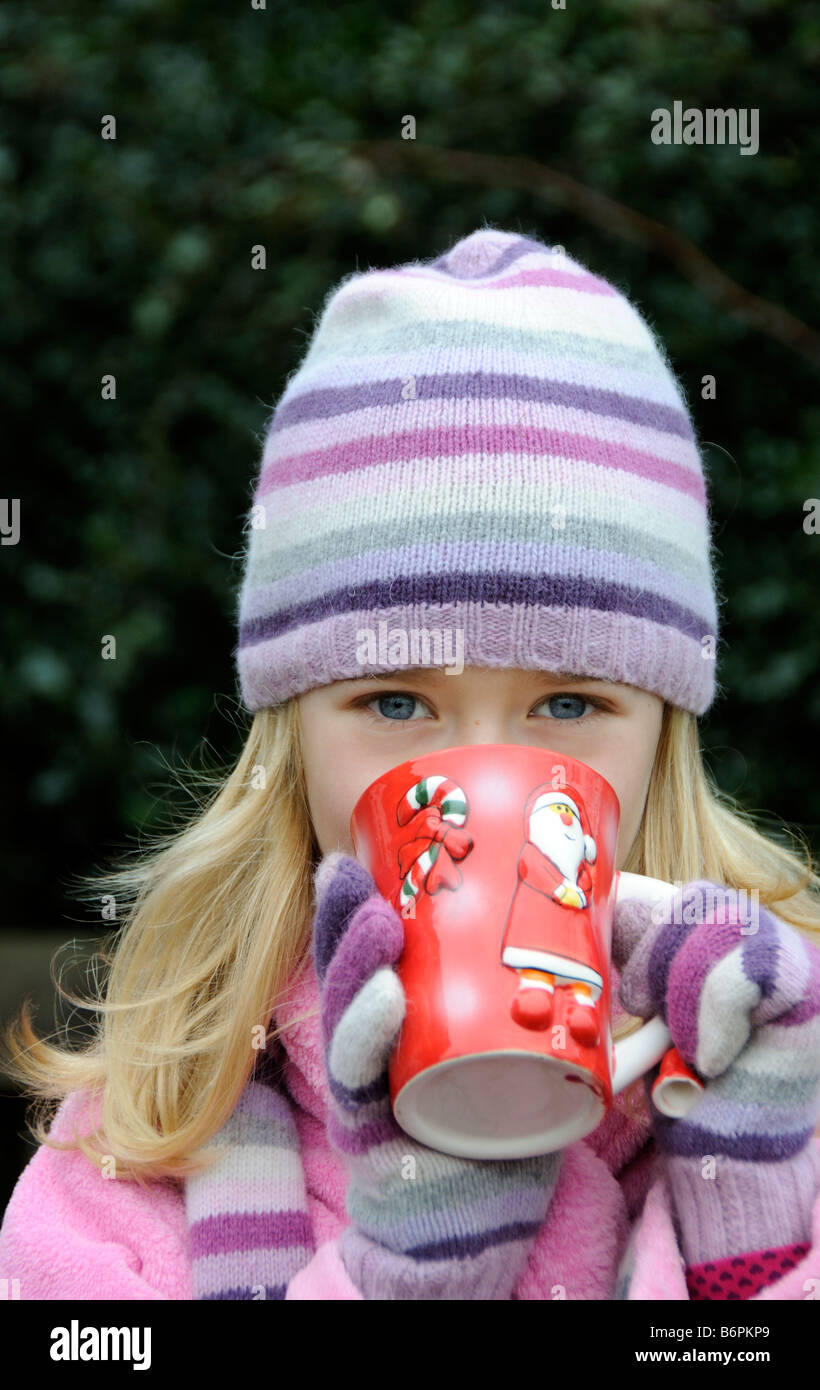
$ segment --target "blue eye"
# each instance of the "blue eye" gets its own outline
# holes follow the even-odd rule
[[[401,693],[394,693],[378,697],[370,701],[370,705],[376,704],[381,715],[386,718],[401,722],[409,720],[412,716],[415,705],[423,703],[416,697]]]
[[[422,698],[405,691],[396,690],[377,695],[369,694],[356,701],[357,706],[366,710],[374,720],[388,720],[392,722],[416,722],[425,715],[415,713],[416,707],[429,714],[430,708]],[[550,717],[568,722],[586,720],[593,717],[601,707],[595,699],[572,693],[558,693],[544,699],[536,709],[548,706]]]
[[[547,703],[552,716],[559,719],[575,719],[583,716],[585,706],[589,703],[584,697],[572,694],[561,694],[550,697]]]

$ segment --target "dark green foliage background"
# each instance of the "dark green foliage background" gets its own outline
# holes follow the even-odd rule
[[[169,765],[235,757],[244,737],[231,656],[242,533],[266,417],[300,359],[327,290],[348,271],[434,256],[485,221],[555,242],[630,293],[658,330],[686,390],[707,461],[724,607],[719,674],[725,693],[702,724],[711,768],[744,805],[801,826],[820,850],[819,537],[803,532],[803,501],[820,493],[818,366],[719,307],[660,253],[567,211],[538,192],[487,179],[451,177],[424,152],[454,150],[536,160],[685,235],[741,286],[817,328],[820,319],[817,269],[820,21],[817,5],[764,0],[727,4],[610,0],[596,5],[448,0],[389,8],[378,0],[332,6],[205,4],[185,0],[11,3],[0,11],[3,122],[0,161],[4,495],[21,498],[21,542],[3,547],[2,702],[6,779],[3,875],[6,923],[35,927],[83,919],[65,884],[164,819],[175,792]],[[654,146],[649,138],[652,109],[684,105],[759,109],[761,152],[751,158],[728,146]],[[355,142],[393,141],[397,165],[385,169]],[[100,660],[101,638],[116,634],[117,661]],[[117,401],[101,400],[100,378],[116,375]],[[414,148],[400,138],[405,114],[418,121]],[[100,139],[103,115],[116,115],[117,141]],[[251,269],[251,246],[267,246],[267,270]],[[701,399],[703,375],[717,377],[717,400]]]

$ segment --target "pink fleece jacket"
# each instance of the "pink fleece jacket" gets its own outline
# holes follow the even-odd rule
[[[193,1298],[183,1186],[173,1182],[155,1183],[146,1191],[132,1181],[107,1179],[79,1150],[55,1151],[41,1144],[18,1179],[0,1229],[0,1280],[9,1279],[9,1296],[29,1300],[189,1300]],[[689,1300],[665,1168],[655,1159],[648,1113],[643,1105],[631,1116],[614,1107],[594,1133],[568,1147],[550,1208],[514,1294],[517,1300],[612,1300],[619,1265],[631,1233],[634,1237],[630,1300]],[[288,1058],[283,1076],[293,1103],[317,1250],[311,1261],[288,1285],[288,1300],[333,1300],[362,1298],[340,1260],[337,1238],[349,1223],[345,1205],[347,1177],[342,1159],[330,1148],[324,1131],[329,1098],[318,1015],[292,1026],[281,1036]],[[820,1194],[813,1208],[811,1249],[792,1270],[748,1301],[802,1300],[820,1293]],[[308,970],[275,1013],[279,1025],[318,1005],[315,972]],[[64,1138],[90,1113],[86,1094],[77,1092],[62,1102],[52,1122],[51,1137]],[[612,996],[617,1000],[617,971]],[[616,1004],[615,1021],[624,1012]]]

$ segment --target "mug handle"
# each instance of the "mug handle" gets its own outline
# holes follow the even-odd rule
[[[619,1093],[660,1061],[661,1069],[652,1089],[652,1100],[657,1109],[666,1116],[676,1118],[686,1115],[702,1096],[704,1086],[694,1071],[687,1066],[674,1046],[668,1029],[660,1017],[655,1017],[630,1036],[613,1044],[613,1095]],[[653,904],[669,901],[677,889],[665,881],[617,870],[614,877],[614,903],[627,899]]]

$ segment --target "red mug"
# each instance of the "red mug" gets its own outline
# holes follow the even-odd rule
[[[611,785],[589,766],[558,752],[517,745],[467,745],[412,758],[373,781],[357,801],[349,823],[354,853],[404,920],[405,948],[396,966],[407,1000],[406,1017],[388,1068],[392,1109],[398,1123],[410,1136],[429,1147],[456,1156],[483,1159],[523,1158],[560,1149],[594,1131],[621,1090],[664,1058],[665,1067],[653,1086],[653,1101],[665,1114],[684,1115],[701,1094],[702,1084],[672,1047],[669,1031],[659,1017],[615,1045],[610,1030],[611,917],[619,897],[659,903],[673,896],[673,885],[614,869],[621,806]]]

